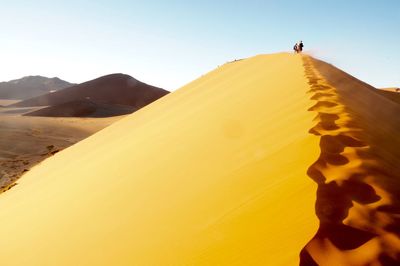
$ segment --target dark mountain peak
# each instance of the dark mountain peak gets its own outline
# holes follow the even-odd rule
[[[39,75],[28,75],[30,76],[25,76],[19,79],[9,80],[11,81],[1,83],[10,83],[17,84],[23,82],[45,82],[51,80],[64,82],[69,83],[57,77],[53,77],[51,78]]]
[[[56,77],[50,78],[38,75],[33,75],[31,76],[26,76],[19,79],[11,80],[7,82],[0,82],[0,98],[5,99],[22,99],[22,100],[34,97],[59,90],[70,86],[75,85]]]

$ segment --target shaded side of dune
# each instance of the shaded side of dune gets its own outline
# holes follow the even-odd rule
[[[399,191],[400,185],[399,173],[400,155],[400,143],[396,135],[400,129],[400,119],[392,116],[400,111],[400,106],[388,99],[376,93],[376,89],[364,83],[324,62],[304,57],[305,72],[311,88],[309,92],[316,104],[309,110],[316,113],[316,124],[309,132],[320,137],[320,157],[308,170],[308,174],[318,185],[315,209],[321,224],[316,234],[301,252],[301,265],[393,265],[390,263],[400,263],[400,221],[399,217],[400,211]]]
[[[378,89],[376,92],[385,97],[391,100],[396,103],[400,104],[400,93],[395,91],[389,91]]]
[[[14,104],[15,107],[42,106],[51,106],[58,105],[73,101],[89,99],[96,102],[108,104],[116,104],[132,106],[136,108],[140,108],[150,103],[167,94],[168,94],[168,91],[146,84],[135,79],[128,75],[120,74],[111,74],[80,84],[52,93],[33,98]]]
[[[130,114],[138,109],[133,107],[132,106],[100,103],[85,99],[83,100],[78,100],[65,103],[53,106],[43,108],[23,115],[28,116],[56,117],[109,117]]]
[[[359,123],[367,142],[371,147],[371,153],[376,155],[386,162],[384,166],[388,172],[396,172],[400,176],[399,168],[400,152],[400,138],[398,138],[398,132],[400,132],[400,106],[386,97],[379,94],[375,88],[324,62],[319,60],[313,59],[313,63],[320,73],[326,80],[330,84],[335,87],[343,104],[347,107],[350,115],[356,119]]]

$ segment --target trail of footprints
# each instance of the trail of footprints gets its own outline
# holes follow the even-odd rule
[[[371,258],[365,257],[365,265],[400,265],[400,242],[397,234],[388,230],[396,221],[396,214],[381,211],[386,207],[391,205],[390,197],[376,180],[380,175],[384,175],[377,162],[368,152],[370,147],[362,139],[361,130],[340,102],[336,89],[329,85],[313,66],[309,57],[303,57],[306,76],[311,88],[308,92],[316,103],[308,110],[317,113],[315,119],[316,124],[309,132],[320,137],[320,146],[321,152],[318,160],[310,166],[307,173],[318,185],[315,209],[320,222],[320,226],[316,234],[304,248],[300,255],[301,261],[300,265],[318,265],[316,261],[323,261],[330,265],[342,265],[341,263],[335,264],[329,264],[328,258],[343,259],[343,263],[353,256],[366,252]]]

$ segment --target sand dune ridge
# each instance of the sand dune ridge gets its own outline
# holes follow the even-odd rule
[[[320,226],[316,234],[301,252],[301,265],[365,265],[373,263],[378,265],[397,262],[400,249],[394,248],[400,244],[397,234],[389,226],[397,222],[397,215],[383,211],[382,208],[399,206],[392,199],[392,195],[386,191],[383,180],[395,178],[384,169],[382,158],[374,152],[365,136],[365,130],[359,122],[355,114],[343,103],[341,95],[319,72],[312,59],[308,57],[304,57],[305,72],[311,87],[310,91],[311,99],[318,102],[309,110],[317,113],[315,120],[317,124],[310,129],[310,133],[319,136],[321,153],[318,159],[308,170],[308,174],[318,185],[316,203],[316,214],[320,221]]]

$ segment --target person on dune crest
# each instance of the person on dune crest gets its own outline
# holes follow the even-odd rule
[[[303,49],[304,45],[302,41],[301,41],[297,43],[296,43],[293,48],[293,49],[295,52],[296,53],[301,53]]]

